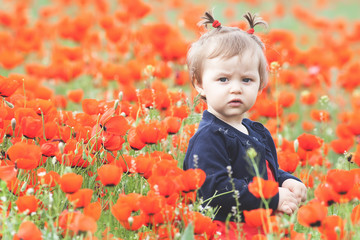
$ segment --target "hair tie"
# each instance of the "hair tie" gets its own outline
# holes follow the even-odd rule
[[[218,20],[214,20],[214,22],[212,24],[213,27],[216,28],[220,27],[221,25],[221,24]]]
[[[247,33],[252,34],[254,33],[254,28],[249,28],[251,29],[247,30]]]

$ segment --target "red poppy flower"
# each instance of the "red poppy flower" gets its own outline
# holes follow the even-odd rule
[[[195,191],[196,190],[202,186],[205,181],[206,177],[206,176],[205,172],[201,169],[189,169],[183,172],[179,175],[179,179],[181,184],[182,192],[186,193]]]
[[[252,182],[249,183],[248,186],[249,191],[256,197],[259,198],[264,197],[262,198],[268,199],[272,198],[274,196],[279,192],[278,187],[279,189],[279,184],[275,181],[269,180],[265,180],[261,178],[257,177],[254,177]]]
[[[14,240],[39,240],[43,239],[41,231],[38,228],[33,222],[29,221],[25,221],[21,223],[18,231],[14,236]]]
[[[334,191],[330,185],[326,183],[322,183],[318,185],[319,186],[315,189],[314,194],[316,199],[326,206],[328,206],[332,205],[332,204],[340,201],[340,195]]]
[[[19,169],[33,169],[37,167],[38,166],[41,159],[41,148],[38,146],[34,144],[30,144],[23,142],[18,142],[12,146],[8,149],[7,154],[11,161],[14,162]]]
[[[59,146],[58,148],[59,142],[55,141],[56,142],[45,142],[45,143],[41,145],[41,152],[43,156],[47,157],[51,157],[56,156],[56,155],[59,151]]]
[[[179,106],[173,105],[166,111],[166,115],[169,116],[177,117],[181,119],[182,120],[188,117],[190,113],[190,110],[188,106],[184,105]]]
[[[163,120],[167,130],[168,135],[169,134],[174,134],[178,132],[181,126],[181,119],[177,117],[173,117],[169,116],[170,117],[167,117]]]
[[[139,214],[141,215],[136,215],[134,214],[140,210],[139,201],[142,196],[140,194],[132,193],[131,193],[126,195],[124,194],[120,194],[118,199],[116,203],[111,208],[111,212],[114,216],[126,229],[131,230],[136,230],[140,228],[145,222],[145,215]]]
[[[134,158],[134,161],[132,161],[130,169],[130,172],[137,173],[141,175],[145,178],[147,179],[151,176],[152,172],[152,168],[155,160],[152,157],[143,155],[139,155],[138,157]]]
[[[139,207],[142,212],[146,215],[148,216],[152,216],[161,211],[162,207],[164,207],[165,203],[165,199],[163,196],[154,194],[150,194],[153,192],[149,192],[147,196],[142,196],[139,200]]]
[[[45,136],[47,140],[52,139],[58,136],[59,136],[59,129],[57,123],[50,121],[52,122],[47,122],[44,124],[45,130],[44,128]]]
[[[80,189],[74,193],[72,194],[68,194],[66,195],[69,201],[73,204],[75,208],[83,208],[89,205],[90,204],[93,192],[93,190],[91,189],[83,188],[85,189]]]
[[[146,89],[141,89],[138,93],[139,102],[142,103],[140,104],[146,108],[150,107],[154,107],[154,98],[155,98],[154,94],[154,90],[152,89],[144,88]]]
[[[145,121],[141,121],[136,128],[137,133],[142,142],[146,143],[147,144],[155,144],[160,138],[160,132],[161,126],[159,122],[154,120],[149,121],[151,122],[146,123]]]
[[[178,71],[177,73],[176,71],[175,84],[182,86],[190,82],[189,75],[187,71]]]
[[[274,118],[277,116],[281,116],[283,112],[283,108],[277,103],[273,100],[267,99],[262,99],[256,103],[255,106],[255,107],[261,116],[267,117],[270,118]]]
[[[331,119],[330,113],[328,111],[324,110],[320,110],[312,109],[310,115],[311,113],[311,118],[315,120],[315,121],[322,122],[329,122]]]
[[[80,175],[73,173],[67,173],[63,175],[62,175],[60,179],[60,184],[62,191],[64,191],[66,193],[74,193],[78,191],[81,187],[83,181],[83,177]]]
[[[299,143],[299,147],[300,147],[307,151],[311,151],[320,147],[321,147],[322,143],[322,139],[314,135],[306,133],[302,133],[297,139]]]
[[[279,93],[278,101],[281,107],[287,108],[294,104],[296,97],[294,93],[292,92],[286,91],[284,90]]]
[[[293,152],[285,151],[278,151],[277,155],[278,157],[279,168],[287,172],[291,173],[295,172],[296,169],[299,164],[300,160],[300,159],[299,155]]]
[[[94,115],[99,113],[99,106],[98,108],[99,102],[95,99],[84,99],[82,102],[82,108],[84,112],[90,115]]]
[[[101,137],[103,147],[108,151],[114,151],[121,150],[124,142],[125,142],[125,139],[121,137],[121,136],[106,132],[104,132],[100,135],[102,135],[102,139]]]
[[[97,224],[95,220],[93,218],[80,213],[81,214],[75,214],[73,218],[68,227],[71,233],[77,234],[85,232],[89,232],[93,234],[96,232],[97,228]]]
[[[130,127],[125,117],[118,115],[120,116],[114,116],[109,118],[104,121],[100,120],[100,126],[105,132],[110,133],[115,135],[124,136],[129,129]]]
[[[272,214],[272,209],[266,209],[258,208],[260,209],[256,209],[248,211],[244,210],[243,212],[245,220],[245,224],[246,222],[249,226],[258,227],[259,227],[263,225],[263,223],[267,222],[270,218],[271,212]]]
[[[17,173],[18,171],[15,167],[15,165],[2,165],[4,166],[0,166],[0,179],[6,182],[16,178]]]
[[[322,224],[318,229],[324,239],[332,239],[337,240],[344,239],[345,234],[345,230],[344,229],[345,225],[344,221],[341,217],[334,215],[330,216],[327,216],[322,222]]]
[[[156,176],[167,176],[171,177],[176,176],[182,173],[184,171],[181,169],[177,166],[178,162],[177,160],[173,159],[172,155],[167,158],[164,154],[159,157],[160,159],[155,162],[152,169],[152,174]],[[154,153],[153,151],[152,155]]]
[[[135,150],[140,150],[144,147],[146,146],[146,142],[145,144],[141,139],[139,134],[138,133],[136,128],[130,128],[130,129],[128,133],[127,139],[131,148]]]
[[[104,186],[116,186],[121,180],[123,170],[119,167],[116,165],[109,164],[105,164],[98,168],[97,172],[101,182]]]
[[[173,176],[162,176],[154,175],[153,173],[153,175],[149,177],[148,182],[152,190],[161,195],[167,198],[178,191],[177,186],[177,184],[172,180],[174,179]]]
[[[347,194],[350,190],[354,187],[355,179],[354,175],[349,171],[338,169],[333,169],[327,172],[326,182],[328,182],[336,193],[343,195]]]
[[[16,204],[18,208],[19,212],[23,212],[28,211],[28,215],[33,212],[37,212],[36,211],[38,207],[38,199],[34,198],[36,197],[32,195],[30,196],[24,195],[26,196],[21,196],[16,200]]]
[[[6,78],[6,77],[0,75],[0,96],[4,97],[8,97],[12,95],[17,89],[21,84],[18,80],[10,78]]]
[[[307,227],[317,227],[321,226],[323,220],[326,218],[327,214],[327,208],[319,202],[315,201],[313,201],[299,208],[297,218],[299,223],[304,226]]]
[[[84,215],[90,216],[91,217],[96,221],[100,218],[102,210],[102,209],[101,205],[99,201],[95,202],[94,202],[87,205],[83,210]]]
[[[313,122],[304,120],[302,123],[302,128],[304,131],[308,131],[308,132],[312,131],[315,127],[314,123]]]
[[[360,124],[359,126],[360,119],[360,115],[358,113],[354,113],[354,115],[353,113],[348,124],[348,130],[349,128],[350,132],[352,132],[354,136],[360,135]]]
[[[338,125],[337,123],[336,130],[336,134],[340,139],[353,138],[354,135],[353,134],[350,130],[347,124],[343,123],[339,123]]]
[[[189,218],[186,223],[193,222],[194,228],[194,234],[196,235],[200,235],[204,234],[208,239],[212,239],[216,231],[217,227],[217,226],[214,222],[213,223],[211,218],[203,215],[199,212],[190,212],[188,215]]]
[[[303,91],[301,94],[300,99],[301,103],[308,105],[314,105],[312,104],[316,103],[317,99],[316,95],[313,92],[309,91]]]
[[[142,214],[138,215],[136,215],[131,217],[126,221],[120,222],[120,223],[124,228],[128,230],[135,231],[142,227],[145,224],[146,220],[146,215]]]
[[[339,154],[344,154],[344,153],[349,151],[349,149],[353,146],[354,142],[354,139],[352,138],[342,138],[338,139],[332,140],[330,144],[334,152],[338,153]]]
[[[29,116],[30,117],[26,117],[22,118],[21,123],[22,134],[26,137],[32,139],[36,138],[34,137],[38,137],[42,136],[42,123],[41,119],[37,118],[33,118]]]

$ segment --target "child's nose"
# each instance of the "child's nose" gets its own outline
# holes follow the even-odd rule
[[[235,93],[238,94],[242,93],[243,89],[242,91],[242,86],[240,82],[241,81],[233,81],[231,85],[231,93]]]

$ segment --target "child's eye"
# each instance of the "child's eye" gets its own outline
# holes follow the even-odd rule
[[[217,79],[221,82],[225,82],[228,81],[228,78],[224,77]]]
[[[252,80],[251,78],[245,78],[244,77],[243,82],[247,82],[246,83],[253,81]]]

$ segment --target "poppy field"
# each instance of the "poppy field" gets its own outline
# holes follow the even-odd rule
[[[285,214],[272,214],[269,209],[259,209],[245,212],[245,222],[259,228],[259,234],[252,239],[360,239],[360,20],[357,12],[360,6],[356,0],[277,1],[251,0],[201,1],[172,0],[0,0],[0,230],[0,239],[144,239],[169,239],[173,240],[217,239],[216,224],[211,221],[216,210],[203,206],[207,199],[196,199],[196,192],[205,180],[205,173],[201,169],[183,170],[182,165],[190,138],[195,133],[206,105],[192,88],[186,66],[186,54],[190,44],[197,39],[202,30],[196,24],[205,11],[215,7],[214,14],[223,25],[248,29],[242,16],[246,11],[256,12],[270,24],[268,29],[256,27],[255,32],[265,43],[270,74],[269,82],[248,114],[248,118],[263,123],[270,131],[276,144],[280,168],[293,174],[302,180],[308,188],[307,200],[292,217]],[[262,198],[276,194],[277,186],[272,182],[256,178],[249,187],[254,195]]]

